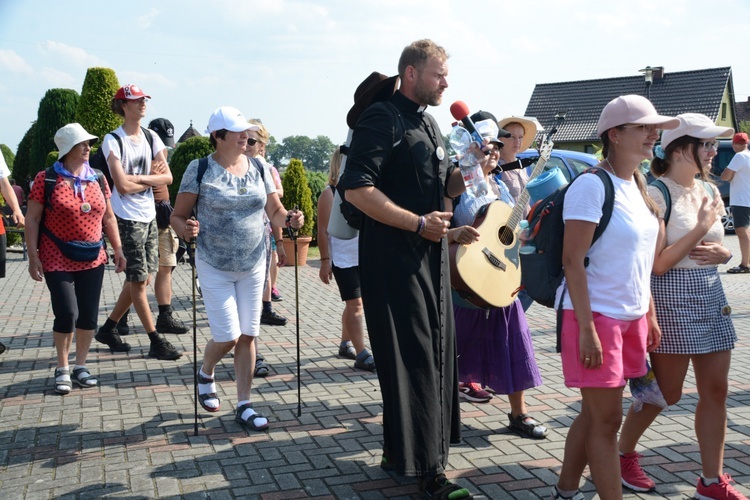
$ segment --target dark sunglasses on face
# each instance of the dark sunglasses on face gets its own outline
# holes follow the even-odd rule
[[[259,141],[251,138],[247,140],[247,145],[250,146],[254,146]]]

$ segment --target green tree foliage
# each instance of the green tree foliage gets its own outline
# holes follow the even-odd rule
[[[739,124],[739,131],[742,132],[750,133],[750,120],[746,120],[744,121],[740,121]]]
[[[14,163],[14,167],[13,174],[14,178],[19,184],[25,181],[30,176],[33,180],[31,166],[31,148],[36,128],[36,123],[34,123],[27,131],[20,142],[16,153],[16,157]],[[37,170],[33,170],[34,174]],[[23,188],[26,188],[25,183]]]
[[[266,148],[268,160],[273,164],[278,166],[285,165],[289,159],[294,158],[300,159],[311,171],[323,171],[327,169],[330,157],[336,147],[328,137],[320,135],[313,139],[306,136],[290,136],[285,138],[281,144],[277,144],[274,140],[272,145],[270,140]]]
[[[79,123],[90,133],[103,139],[104,135],[119,127],[122,122],[122,118],[111,111],[111,100],[120,86],[114,70],[107,68],[94,67],[87,70],[78,107],[75,114],[75,122]]]
[[[9,147],[5,144],[0,144],[0,150],[7,165],[11,172],[13,172],[14,163],[15,159],[15,155]]]
[[[41,100],[39,106],[36,124],[36,131],[32,142],[31,153],[31,171],[32,175],[44,168],[44,164],[48,154],[52,151],[57,149],[54,140],[55,133],[63,126],[74,121],[76,110],[79,104],[80,96],[74,89],[49,89]]]
[[[311,190],[311,198],[313,202],[314,223],[312,236],[317,240],[318,226],[318,222],[317,201],[323,191],[327,185],[327,174],[320,172],[308,172],[308,184]]]
[[[293,157],[290,161],[282,180],[282,185],[284,193],[282,200],[284,207],[290,210],[296,206],[304,213],[305,222],[299,233],[302,236],[312,236],[312,232],[314,223],[314,218],[312,194],[307,178],[306,172],[302,161]]]
[[[201,137],[192,137],[181,143],[176,147],[173,154],[169,165],[173,176],[173,182],[169,187],[170,197],[173,203],[179,190],[182,178],[188,165],[194,160],[207,156],[214,152],[208,137],[199,136]]]
[[[46,157],[42,169],[45,169],[53,165],[58,159],[59,152],[57,151],[50,151]]]

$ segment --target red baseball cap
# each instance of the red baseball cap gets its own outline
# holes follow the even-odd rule
[[[118,89],[114,97],[115,99],[126,100],[135,100],[143,98],[151,99],[151,96],[146,94],[137,86],[133,84],[128,84]]]
[[[735,134],[734,134],[732,142],[734,143],[741,144],[749,144],[750,140],[747,133],[743,132],[739,132]]]

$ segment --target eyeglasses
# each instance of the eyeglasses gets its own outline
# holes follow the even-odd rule
[[[704,141],[696,143],[703,149],[704,152],[710,152],[711,150],[718,151],[719,143],[716,141]]]
[[[639,130],[645,133],[650,134],[656,132],[658,133],[661,129],[657,125],[635,124],[628,124],[621,127],[625,128],[629,128]]]
[[[252,146],[256,145],[257,142],[258,144],[258,140],[250,138],[247,140],[247,144],[248,146]]]
[[[142,103],[146,103],[150,100],[148,98],[144,97],[136,99],[130,99],[126,100],[129,102]]]
[[[499,148],[495,147],[493,148],[492,148],[484,150],[485,157],[486,156],[488,156],[496,152],[499,154],[500,150]]]

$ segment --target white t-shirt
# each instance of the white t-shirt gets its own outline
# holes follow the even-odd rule
[[[10,176],[10,171],[2,154],[0,152],[0,179],[2,179]]]
[[[122,155],[116,139],[109,134],[105,138],[102,145],[104,156],[108,159],[110,152],[119,159],[126,175],[149,175],[153,157],[166,148],[158,135],[148,130],[153,139],[153,146],[149,152],[149,144],[142,131],[139,134],[139,139],[136,143],[129,138],[121,126],[112,132],[122,138]],[[137,193],[120,194],[113,185],[111,200],[112,207],[115,215],[122,219],[140,222],[149,222],[155,219],[156,214],[153,193],[151,187]]]
[[[671,197],[672,204],[669,221],[666,230],[667,246],[674,244],[697,226],[697,215],[704,197],[708,197],[709,201],[720,197],[718,190],[713,184],[708,184],[713,192],[713,196],[708,193],[704,184],[701,180],[696,180],[691,188],[687,188],[663,176],[661,180],[667,187]],[[715,221],[703,240],[711,242],[723,242],[724,228],[720,218]],[[661,214],[665,213],[666,204],[661,192],[656,186],[648,186],[648,194],[655,202],[659,208]],[[687,255],[673,268],[692,269],[716,267],[716,264],[701,266]],[[721,216],[726,213],[722,207]]]
[[[726,168],[735,172],[730,184],[730,197],[731,205],[735,206],[750,207],[750,151],[746,150],[736,153]]]
[[[650,281],[659,227],[657,218],[650,212],[635,181],[626,181],[608,173],[613,182],[615,193],[613,213],[606,230],[587,252],[589,263],[586,269],[591,310],[612,318],[627,321],[638,319],[648,312],[650,297]],[[566,192],[562,220],[579,220],[600,223],[605,195],[604,185],[597,175],[583,174],[582,178],[576,180]],[[568,292],[562,305],[564,309],[574,309]],[[566,283],[564,279],[557,292],[556,304]]]

